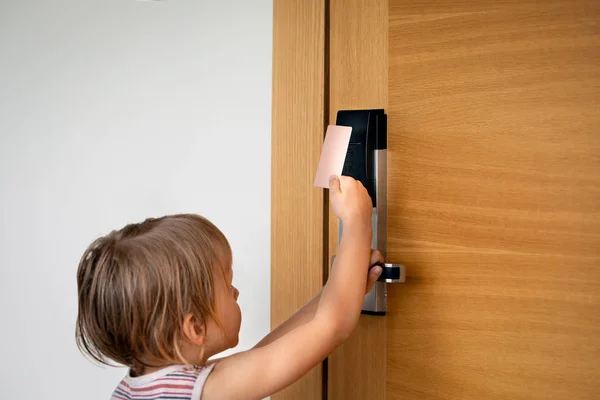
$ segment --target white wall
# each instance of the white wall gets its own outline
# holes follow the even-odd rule
[[[78,353],[73,336],[76,313],[76,270],[79,257],[92,239],[126,223],[169,213],[194,212],[207,216],[226,233],[234,250],[235,283],[241,290],[240,302],[244,318],[239,349],[248,348],[269,331],[270,144],[272,5],[270,0],[172,0],[155,2],[127,0],[0,0],[0,313],[2,317],[0,347],[0,392],[3,398],[107,399],[126,370],[97,367]]]

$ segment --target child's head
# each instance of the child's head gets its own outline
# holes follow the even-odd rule
[[[93,242],[85,252],[80,262],[77,274],[79,307],[77,321],[77,341],[80,349],[98,361],[107,364],[112,360],[140,372],[147,367],[160,367],[168,364],[185,363],[196,364],[204,362],[207,358],[237,344],[241,317],[237,301],[237,291],[231,284],[231,250],[227,240],[220,230],[205,218],[195,215],[173,215],[129,225]]]

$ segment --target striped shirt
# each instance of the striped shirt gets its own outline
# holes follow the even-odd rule
[[[174,365],[149,374],[138,377],[131,377],[129,372],[117,387],[111,396],[111,400],[197,400],[201,399],[202,391],[207,378],[214,366],[214,364],[204,367],[196,367],[181,365]]]

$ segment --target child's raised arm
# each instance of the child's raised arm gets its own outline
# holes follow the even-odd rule
[[[300,378],[321,361],[349,336],[356,326],[361,311],[367,280],[371,250],[370,246],[372,234],[371,221],[372,206],[369,195],[360,182],[348,177],[330,181],[330,197],[334,212],[343,224],[343,235],[330,277],[321,294],[311,319],[305,317],[313,312],[308,310],[297,324],[261,346],[220,360],[207,380],[202,398],[204,400],[221,399],[262,399],[288,386]]]

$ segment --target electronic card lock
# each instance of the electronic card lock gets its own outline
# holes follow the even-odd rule
[[[358,180],[365,186],[373,202],[373,210],[372,223],[373,231],[372,248],[378,249],[386,259],[387,249],[387,116],[383,109],[372,109],[370,110],[342,110],[337,112],[336,125],[352,127],[352,131],[343,169],[342,175],[350,176]],[[405,282],[406,276],[406,270],[404,265],[387,263],[379,265],[382,267],[382,274],[371,290],[365,297],[362,310],[366,314],[385,315],[387,308],[387,284]],[[340,221],[338,241],[342,239],[342,225]]]

